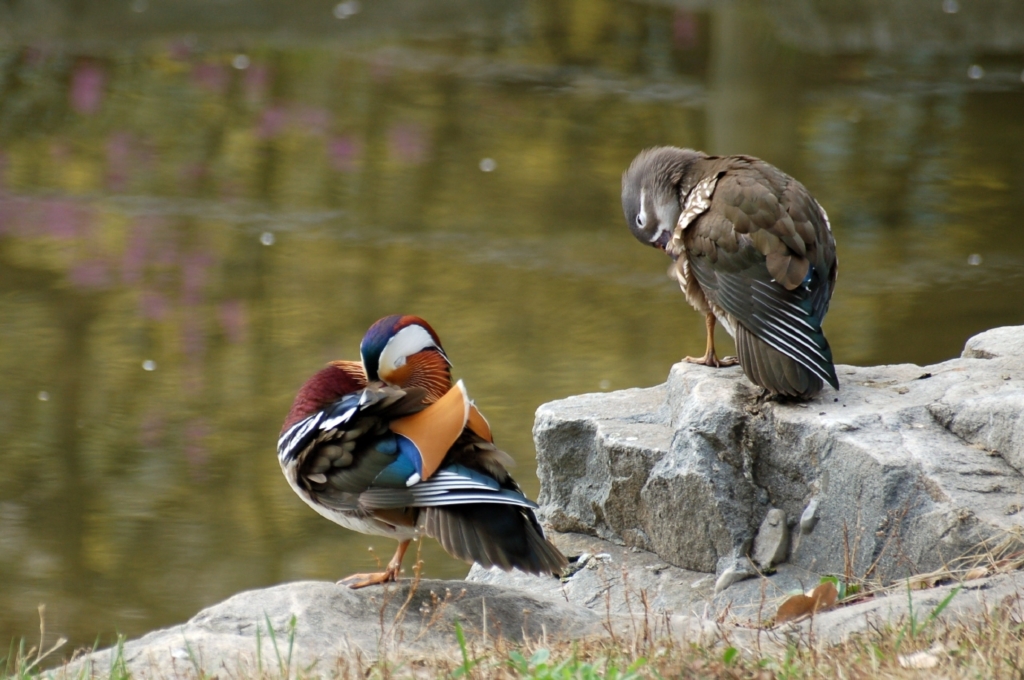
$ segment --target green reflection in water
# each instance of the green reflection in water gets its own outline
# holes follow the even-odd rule
[[[538,493],[530,428],[538,404],[571,394],[661,383],[674,360],[703,348],[703,323],[664,275],[665,257],[637,245],[622,224],[618,177],[639,148],[660,142],[760,155],[802,179],[829,211],[839,246],[841,277],[826,328],[840,363],[929,362],[955,356],[968,336],[987,327],[1022,322],[1024,237],[1014,217],[1024,213],[1024,89],[1005,75],[1020,72],[1023,50],[987,58],[988,79],[974,84],[965,77],[971,49],[814,54],[745,4],[708,11],[605,2],[528,3],[498,8],[442,4],[453,14],[411,29],[370,8],[339,33],[328,4],[300,3],[277,32],[229,15],[205,16],[218,31],[191,35],[188,20],[155,3],[126,17],[92,6],[55,36],[26,18],[0,45],[0,448],[0,638],[35,635],[37,604],[48,603],[48,629],[80,645],[173,623],[237,591],[302,578],[333,579],[375,566],[368,545],[385,561],[394,545],[343,531],[311,513],[285,485],[273,453],[278,427],[298,384],[330,358],[355,358],[363,330],[385,313],[416,313],[431,321],[502,444],[520,463],[515,474],[532,497]],[[422,546],[427,576],[459,577],[467,570],[429,541]]]

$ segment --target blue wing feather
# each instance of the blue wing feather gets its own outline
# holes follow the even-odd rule
[[[422,460],[419,450],[411,440],[402,435],[397,435],[391,440],[397,443],[396,454],[396,460],[383,469],[373,480],[372,486],[379,487],[388,487],[407,488],[410,479],[417,475],[422,476]]]
[[[419,482],[407,488],[394,484],[385,487],[376,485],[360,494],[360,503],[366,507],[379,508],[414,507],[435,507],[473,503],[494,503],[519,506],[535,509],[539,506],[517,490],[502,488],[496,480],[484,474],[458,464],[452,464],[439,469],[429,480]]]

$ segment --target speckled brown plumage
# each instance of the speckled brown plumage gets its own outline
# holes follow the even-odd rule
[[[776,394],[805,398],[818,394],[825,382],[839,388],[830,349],[821,328],[836,281],[837,265],[834,240],[825,212],[801,183],[763,160],[747,156],[714,157],[688,149],[661,147],[640,152],[623,177],[623,209],[631,231],[639,241],[665,250],[674,260],[671,270],[693,308],[707,315],[708,347],[704,357],[688,360],[714,365],[730,363],[715,356],[713,344],[714,320],[721,322],[736,340],[739,363],[750,380]]]

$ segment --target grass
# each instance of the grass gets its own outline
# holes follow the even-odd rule
[[[296,669],[291,661],[298,627],[293,618],[285,631],[275,631],[268,618],[256,637],[257,648],[269,642],[274,663],[257,665],[248,671],[225,673],[223,668],[205,670],[194,658],[181,677],[204,678],[222,677],[265,680],[319,678],[369,679],[434,678],[561,680],[630,680],[642,678],[698,678],[715,677],[744,679],[805,678],[918,678],[938,675],[948,678],[1000,678],[1024,680],[1024,622],[1021,618],[1020,597],[969,622],[946,625],[938,616],[955,596],[955,591],[923,619],[912,613],[899,622],[867,631],[835,646],[823,647],[806,638],[785,645],[752,650],[730,640],[727,632],[701,646],[670,637],[606,636],[544,644],[538,641],[515,644],[492,636],[488,645],[468,638],[458,621],[453,630],[457,645],[450,656],[405,656],[393,650],[387,658],[363,662],[353,659],[338,659],[334,665]],[[64,677],[59,671],[39,671],[40,664],[55,648],[43,653],[21,641],[0,662],[0,675],[6,680],[36,680],[51,676]],[[91,677],[85,669],[69,677],[80,680],[92,677],[115,680],[131,678],[120,641],[105,668],[94,668]]]
[[[645,593],[641,593],[644,611],[632,613],[630,626],[613,626],[609,613],[606,635],[556,642],[544,638],[515,643],[496,635],[470,639],[459,620],[452,624],[455,643],[448,652],[430,656],[403,652],[398,626],[409,611],[420,571],[417,563],[413,584],[395,617],[384,612],[398,592],[385,590],[379,620],[381,642],[374,660],[357,655],[318,661],[301,668],[295,661],[300,623],[294,616],[278,631],[267,616],[255,627],[255,663],[228,671],[224,666],[208,669],[190,646],[187,663],[169,678],[229,678],[233,680],[304,680],[308,678],[337,678],[347,680],[390,680],[412,678],[563,680],[694,678],[778,679],[803,678],[984,678],[1024,680],[1024,594],[1017,593],[972,619],[945,620],[940,616],[956,598],[964,584],[982,576],[1016,571],[1024,567],[1019,535],[951,567],[874,591],[877,596],[901,588],[907,592],[909,607],[903,618],[870,628],[838,644],[825,646],[808,633],[784,635],[746,636],[724,625],[699,645],[668,633],[668,626],[653,624]],[[121,637],[104,667],[82,667],[74,673],[41,669],[64,643],[62,639],[44,651],[45,609],[40,607],[40,646],[31,646],[23,639],[11,645],[6,657],[0,657],[0,680],[41,680],[48,678],[129,680],[131,676]],[[960,584],[925,615],[915,608],[911,591],[958,580]],[[840,603],[872,596],[865,584],[848,584],[844,578],[825,577],[838,591]],[[447,596],[434,600],[423,631],[443,624],[441,614],[450,603]]]

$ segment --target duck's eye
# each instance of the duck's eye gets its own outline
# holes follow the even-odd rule
[[[636,220],[635,221],[637,226],[641,228],[645,227],[644,226],[645,221],[644,219],[644,215],[641,213],[636,216]]]

